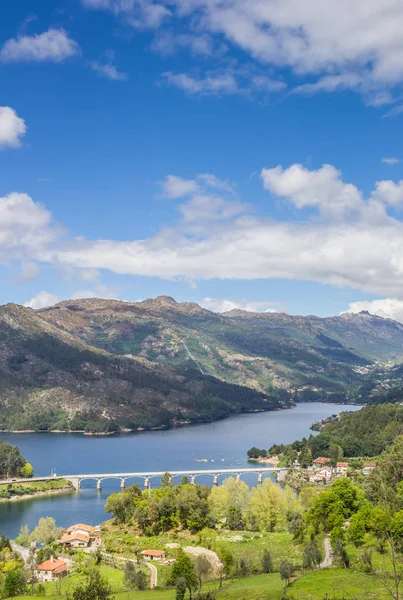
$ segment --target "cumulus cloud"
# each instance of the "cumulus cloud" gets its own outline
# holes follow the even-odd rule
[[[384,318],[389,318],[403,323],[403,300],[392,298],[387,298],[383,299],[379,299],[370,301],[358,301],[349,304],[349,309],[345,312],[352,313],[358,313],[362,311],[367,311],[371,314],[380,316]]]
[[[198,183],[194,180],[187,180],[177,176],[172,175],[168,175],[164,181],[160,183],[163,190],[163,193],[166,198],[173,199],[180,198],[187,195],[197,192],[199,188]]]
[[[0,262],[7,262],[14,257],[31,257],[51,243],[57,237],[57,228],[53,226],[50,212],[41,205],[36,203],[26,194],[15,192],[0,198]]]
[[[228,299],[219,299],[206,297],[198,303],[203,307],[213,312],[224,313],[233,310],[244,310],[250,312],[256,312],[273,313],[277,310],[271,307],[270,306],[271,302],[263,301],[236,301]]]
[[[43,290],[24,304],[24,306],[37,310],[40,309],[55,305],[61,301],[61,298],[56,295]]]
[[[5,63],[12,62],[40,62],[47,61],[60,62],[76,54],[80,54],[80,46],[62,29],[51,29],[41,34],[31,35],[22,35],[18,37],[7,40],[0,50],[0,61]]]
[[[282,166],[262,170],[261,175],[265,189],[266,189],[278,196],[287,198],[299,209],[316,207],[321,213],[342,217],[362,209],[364,204],[361,192],[352,184],[343,182],[341,173],[331,165],[325,165],[317,170],[308,170],[299,164],[295,164],[284,170]]]
[[[372,193],[372,198],[393,207],[397,207],[403,204],[403,180],[396,183],[390,180],[385,180],[376,183],[375,189]]]
[[[7,106],[0,106],[0,149],[6,147],[18,147],[21,143],[21,139],[25,134],[27,130],[27,127],[24,120],[18,116],[15,110]]]

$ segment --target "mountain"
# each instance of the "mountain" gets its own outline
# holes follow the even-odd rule
[[[347,391],[358,388],[362,383],[362,369],[376,359],[400,361],[403,357],[403,325],[368,313],[348,314],[327,318],[293,316],[281,313],[253,313],[237,310],[222,314],[213,313],[194,303],[177,303],[173,298],[163,296],[135,303],[96,299],[67,301],[36,313],[43,319],[91,345],[116,355],[136,356],[173,369],[178,373],[186,373],[188,368],[198,369],[201,375],[209,375],[226,382],[249,387],[267,394],[284,390],[290,392],[297,399],[313,399],[317,398],[344,399]]]
[[[153,363],[142,357],[114,355],[105,350],[94,347],[44,318],[44,314],[13,304],[0,307],[0,429],[31,430],[65,429],[95,431],[112,431],[118,428],[152,428],[183,422],[207,421],[221,418],[237,412],[277,408],[287,404],[288,398],[271,398],[258,391],[229,384],[190,368],[180,374],[160,364]],[[65,312],[76,322],[80,312],[69,307]],[[119,327],[119,320],[115,314],[116,326]]]

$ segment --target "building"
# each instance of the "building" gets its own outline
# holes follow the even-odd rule
[[[93,540],[98,537],[97,529],[89,525],[81,524],[77,524],[68,528],[61,538],[60,543],[64,546],[68,548],[87,548]]]
[[[141,552],[141,553],[144,559],[148,561],[164,561],[165,559],[165,552],[160,550],[145,550]]]
[[[332,477],[333,473],[333,469],[331,467],[327,466],[325,466],[318,471],[317,476],[322,479],[324,479],[327,481],[329,481]]]
[[[347,476],[348,466],[349,468],[349,463],[347,462],[337,462],[336,465],[336,474],[342,476]]]
[[[331,459],[327,457],[319,457],[313,460],[313,465],[316,467],[321,467],[330,463]]]
[[[372,462],[364,462],[364,465],[362,471],[363,475],[367,476],[376,466],[376,463]]]
[[[44,562],[37,566],[36,570],[36,574],[39,581],[44,582],[48,582],[53,581],[67,574],[67,564],[65,561],[57,559],[52,556],[50,559]]]

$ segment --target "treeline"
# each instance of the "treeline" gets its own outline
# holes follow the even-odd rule
[[[149,492],[142,492],[138,485],[129,486],[125,491],[108,496],[104,509],[113,515],[118,523],[133,524],[142,535],[151,536],[175,529],[189,530],[194,533],[207,527],[212,528],[223,525],[232,530],[267,531],[277,532],[287,531],[291,523],[303,513],[303,505],[294,490],[287,486],[283,489],[267,478],[261,486],[251,489],[243,481],[236,481],[232,478],[226,479],[222,485],[212,488],[202,485],[191,485],[185,480],[179,485],[171,485],[168,473],[163,480],[160,488],[155,488]]]
[[[371,404],[354,413],[350,412],[341,413],[338,421],[332,422],[325,425],[318,435],[310,435],[308,439],[297,440],[291,444],[275,444],[267,450],[254,447],[248,450],[247,454],[250,459],[264,458],[273,454],[281,456],[280,466],[292,466],[295,460],[303,467],[311,465],[313,460],[320,456],[329,457],[333,464],[343,457],[376,457],[389,447],[403,432],[403,407],[399,404],[385,404],[375,405]]]
[[[0,440],[0,479],[6,479],[19,477],[24,478],[32,477],[33,473],[33,468],[21,454],[18,448],[9,444],[3,440]]]

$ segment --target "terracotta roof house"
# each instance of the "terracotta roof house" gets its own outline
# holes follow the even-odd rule
[[[313,460],[313,464],[318,466],[323,465],[329,464],[331,459],[327,457],[319,457]]]
[[[91,526],[83,524],[77,524],[68,528],[65,533],[61,538],[60,543],[65,546],[71,548],[84,548],[88,547],[91,541],[95,536],[94,528]]]
[[[364,466],[362,470],[363,475],[367,475],[376,467],[376,463],[374,462],[364,462]]]
[[[67,564],[65,561],[57,559],[52,556],[50,559],[44,562],[37,566],[36,571],[37,576],[40,581],[46,582],[53,581],[67,574]]]
[[[145,560],[152,561],[161,561],[165,560],[165,552],[160,550],[145,550],[141,552],[141,553]]]
[[[336,465],[336,471],[337,475],[339,475],[346,476],[348,471],[349,463],[347,462],[337,462]]]

